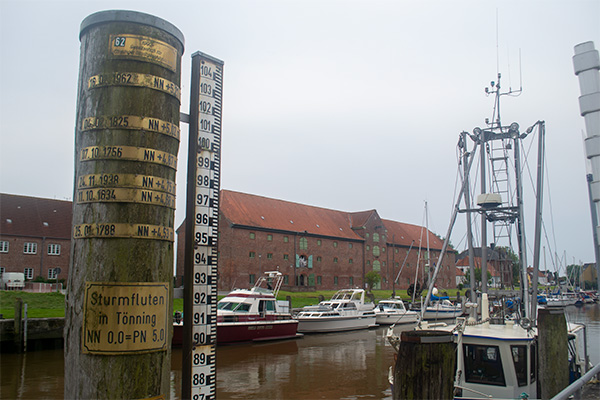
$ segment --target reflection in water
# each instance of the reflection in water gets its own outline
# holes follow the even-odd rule
[[[392,365],[394,352],[385,339],[387,328],[381,327],[376,329],[342,333],[312,334],[296,340],[258,344],[243,344],[217,347],[217,399],[357,399],[361,398],[390,399],[391,393],[387,379],[388,368]],[[63,397],[63,350],[45,350],[23,354],[1,354],[0,397],[8,399],[54,399]],[[594,364],[600,363],[600,344],[597,339],[600,335],[600,303],[581,308],[567,307],[568,321],[585,323],[587,327],[589,355]],[[181,399],[181,349],[174,349],[172,353],[171,398]],[[396,334],[413,326],[400,326],[395,329]]]

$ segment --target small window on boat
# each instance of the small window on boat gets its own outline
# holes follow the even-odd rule
[[[512,345],[511,348],[511,352],[516,375],[518,384],[519,387],[527,385],[527,355],[526,346],[522,345]]]
[[[500,353],[498,346],[492,346],[472,345],[464,344],[464,355],[465,377],[466,382],[502,386],[506,386]]]

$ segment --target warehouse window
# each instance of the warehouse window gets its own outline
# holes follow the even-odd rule
[[[48,271],[48,279],[57,279],[57,269],[55,268],[49,268]]]
[[[249,235],[249,237],[252,241],[253,240],[255,239],[255,233],[251,232]]]
[[[33,279],[33,276],[34,272],[33,268],[24,268],[24,277],[29,280]]]
[[[36,243],[29,242],[24,244],[24,254],[36,254],[37,252],[37,243]]]
[[[271,241],[273,240],[273,236],[272,234],[268,234],[267,237],[267,241]]]
[[[307,238],[303,237],[299,239],[299,245],[301,250],[306,250],[308,247],[308,243]]]
[[[255,252],[251,251],[249,253],[249,258],[255,258]]]
[[[48,247],[48,255],[60,255],[61,245],[59,244],[49,244]]]
[[[0,241],[0,253],[8,253],[9,249],[9,242],[7,241]]]
[[[373,270],[376,271],[380,271],[381,269],[380,262],[378,260],[374,260],[376,261],[373,261]]]

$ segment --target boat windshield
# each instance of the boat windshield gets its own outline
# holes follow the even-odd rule
[[[242,312],[247,312],[251,309],[250,308],[251,305],[247,303],[229,302],[218,302],[217,307],[218,310],[224,310]]]

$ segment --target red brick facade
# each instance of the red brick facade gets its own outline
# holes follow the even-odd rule
[[[419,240],[426,237],[425,229],[417,226],[381,219],[376,210],[354,213],[347,213],[222,190],[219,229],[219,290],[249,287],[264,271],[279,270],[285,277],[284,288],[288,290],[327,290],[354,287],[364,287],[364,275],[371,270],[377,271],[382,278],[378,288],[391,290],[395,279],[406,257],[406,262],[395,288],[405,289],[415,281],[416,268],[419,263],[418,281],[423,285],[426,274],[424,270],[426,253],[423,245],[419,253]],[[455,254],[452,250],[446,255],[437,280],[439,288],[455,288]],[[178,249],[176,281],[179,286],[183,281],[184,240],[185,221],[178,230]],[[431,259],[436,261],[443,242],[430,232]]]
[[[68,275],[70,258],[72,202],[68,201],[54,200],[4,194],[0,194],[1,213],[0,230],[0,266],[6,272],[25,272],[25,278],[29,280],[39,277],[46,279],[66,279]],[[58,267],[61,272],[56,274]]]

